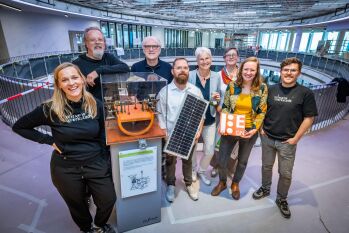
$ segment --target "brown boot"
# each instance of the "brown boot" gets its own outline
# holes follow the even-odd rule
[[[233,199],[238,200],[239,200],[240,196],[239,184],[234,182],[231,184],[232,197]]]
[[[214,187],[214,188],[211,193],[212,196],[218,196],[223,190],[227,188],[226,182],[222,181],[219,181],[218,185]]]

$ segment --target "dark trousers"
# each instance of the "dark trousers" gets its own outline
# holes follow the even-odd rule
[[[167,185],[171,185],[175,186],[176,177],[175,176],[176,166],[177,160],[177,156],[174,156],[167,154],[166,159],[166,179]],[[188,186],[192,184],[192,161],[193,153],[196,147],[195,145],[194,145],[189,157],[188,160],[182,159],[182,170],[184,178],[185,185]]]
[[[97,209],[94,221],[95,225],[100,227],[106,224],[112,211],[116,200],[116,196],[112,179],[110,166],[105,158],[100,157],[88,165],[72,167],[64,167],[55,165],[53,160],[51,160],[51,176],[53,183],[66,203],[74,221],[79,227],[81,231],[88,231],[92,225],[92,217],[90,213],[88,205],[85,200],[87,187],[92,196]]]
[[[237,165],[235,173],[234,172],[233,182],[238,183],[240,182],[246,169],[248,160],[252,149],[258,137],[257,133],[248,139],[246,139],[236,136],[221,136],[221,141],[219,150],[218,163],[218,168],[220,181],[227,182],[227,174],[228,162],[233,149],[237,142],[239,142],[239,147],[237,161]]]

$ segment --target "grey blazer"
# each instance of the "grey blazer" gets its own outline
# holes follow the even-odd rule
[[[219,75],[217,72],[211,71],[211,76],[209,80],[210,82],[210,96],[211,96],[213,92],[217,92],[221,94],[220,88],[221,84],[221,80]],[[193,70],[189,72],[189,79],[188,81],[194,85],[196,85],[196,80],[197,70]],[[216,109],[214,106],[210,105],[209,104],[211,116],[214,117],[216,116]],[[223,96],[221,96],[221,99],[225,97]]]

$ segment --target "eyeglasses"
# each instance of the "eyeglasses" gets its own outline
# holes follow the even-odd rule
[[[104,43],[104,39],[103,38],[99,38],[97,39],[89,39],[88,42],[93,43]]]
[[[177,67],[173,67],[173,69],[178,71],[181,70],[185,70],[185,71],[189,70],[189,67],[188,66],[182,67],[183,66],[179,66]]]
[[[225,54],[224,57],[235,58],[239,56],[236,54]]]
[[[292,73],[297,73],[298,71],[298,69],[291,69],[286,68],[282,69],[282,72],[287,73],[291,72]]]
[[[144,45],[144,48],[149,50],[150,49],[154,49],[154,50],[159,48],[161,46],[157,45]]]

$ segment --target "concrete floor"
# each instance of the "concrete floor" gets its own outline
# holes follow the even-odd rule
[[[212,197],[210,193],[213,187],[217,182],[217,177],[209,188],[198,181],[194,184],[200,189],[199,200],[194,203],[184,191],[179,164],[175,203],[169,204],[162,194],[162,223],[155,224],[129,231],[131,233],[176,233],[180,232],[201,233],[223,233],[227,232],[242,233],[289,233],[293,232],[310,233],[347,233],[349,228],[349,116],[332,126],[306,136],[301,141],[298,146],[292,184],[289,195],[289,200],[292,216],[289,220],[284,219],[274,203],[277,178],[277,166],[274,167],[274,177],[271,197],[256,201],[251,198],[252,192],[260,186],[261,148],[257,146],[253,149],[245,175],[240,184],[242,198],[238,201],[233,200],[226,189],[219,197]],[[50,177],[49,166],[51,147],[28,141],[13,133],[9,127],[0,122],[0,233],[30,232],[37,233],[75,233],[80,232],[72,220],[65,204],[52,184]],[[115,226],[115,212],[110,219],[110,223]],[[163,195],[165,190],[163,185]]]

